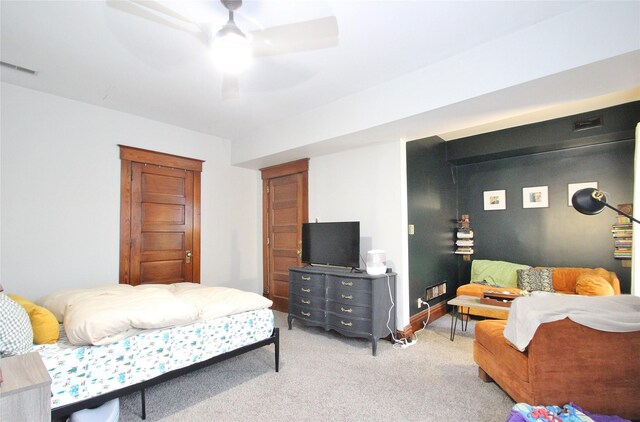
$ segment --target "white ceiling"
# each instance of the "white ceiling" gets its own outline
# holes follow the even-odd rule
[[[440,135],[448,139],[508,125],[620,103],[640,99],[640,2],[588,2],[552,1],[530,2],[363,0],[282,0],[246,1],[236,15],[236,23],[244,32],[335,15],[339,30],[337,47],[256,59],[252,67],[240,76],[240,99],[223,101],[221,94],[222,74],[213,64],[203,38],[187,32],[198,28],[171,20],[172,28],[125,12],[128,0],[88,1],[0,1],[1,26],[0,60],[38,71],[35,76],[1,67],[2,81],[210,134],[231,141],[233,163],[255,168],[297,158],[385,140]],[[218,0],[158,1],[188,18],[220,27],[226,22],[226,12]],[[484,57],[492,60],[493,73],[478,80],[457,76],[461,69],[481,75]],[[536,61],[534,67],[506,48],[517,39],[519,52]],[[413,83],[415,95],[404,88],[409,80]],[[599,83],[594,83],[592,69],[598,69]],[[312,130],[324,126],[330,126],[335,131]],[[473,81],[473,90],[464,87]],[[537,49],[532,55],[529,43]]]

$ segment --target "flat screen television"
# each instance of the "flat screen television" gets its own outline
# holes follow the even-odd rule
[[[321,223],[303,223],[302,228],[302,254],[301,259],[303,263],[358,268],[359,264],[360,232],[360,222],[323,222]]]

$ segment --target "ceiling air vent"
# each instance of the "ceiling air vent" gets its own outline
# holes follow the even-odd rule
[[[0,61],[0,65],[3,67],[11,68],[12,69],[26,73],[33,75],[36,75],[38,72],[34,70],[3,61]]]
[[[601,116],[596,116],[598,117],[594,117],[580,120],[573,123],[574,128],[572,129],[575,131],[580,131],[600,127],[603,125]]]

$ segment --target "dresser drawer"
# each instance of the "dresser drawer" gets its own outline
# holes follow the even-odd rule
[[[349,317],[353,317],[371,319],[371,308],[366,306],[360,306],[345,304],[346,303],[329,302],[327,307],[328,311],[340,316]]]
[[[322,296],[318,296],[300,295],[291,293],[289,301],[290,300],[291,305],[292,304],[298,305],[302,308],[311,308],[324,309],[325,305],[325,300]]]
[[[332,314],[328,314],[327,322],[330,327],[346,332],[370,335],[372,330],[371,319],[360,319],[337,315]]]
[[[293,317],[312,322],[315,322],[320,324],[324,324],[325,320],[325,314],[324,310],[320,309],[309,308],[307,305],[303,305],[293,304],[290,303],[290,317]]]
[[[330,288],[326,297],[331,301],[349,305],[351,304],[363,306],[371,306],[371,293],[367,291],[348,289],[332,289]]]
[[[372,286],[371,281],[367,279],[344,277],[333,275],[327,275],[326,280],[328,289],[333,290],[341,290],[352,291],[354,290],[370,292],[372,290]]]
[[[298,282],[305,284],[311,284],[324,285],[324,274],[314,274],[294,271],[290,271],[289,275],[289,279],[290,283]]]
[[[321,281],[317,283],[306,281],[302,282],[296,281],[291,283],[290,282],[289,290],[292,295],[321,297],[324,298],[325,294],[325,290],[324,285]]]

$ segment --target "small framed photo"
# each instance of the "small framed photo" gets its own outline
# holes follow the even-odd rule
[[[506,190],[496,190],[492,191],[483,191],[484,201],[484,210],[506,210]]]
[[[568,206],[573,206],[572,203],[572,198],[575,193],[579,190],[586,188],[598,188],[598,182],[584,182],[580,183],[572,183],[568,184]]]
[[[523,208],[543,208],[549,206],[548,186],[538,186],[534,187],[527,187],[522,189],[523,199]]]

